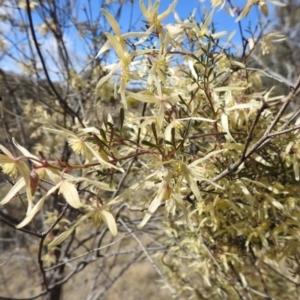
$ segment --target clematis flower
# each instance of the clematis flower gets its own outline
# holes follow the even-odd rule
[[[146,32],[140,33],[135,33],[121,34],[119,25],[111,14],[104,10],[101,11],[107,19],[116,35],[115,36],[107,32],[105,34],[108,40],[99,51],[96,57],[97,57],[111,47],[113,47],[116,53],[119,58],[119,62],[106,67],[110,72],[100,80],[97,85],[97,89],[107,81],[116,73],[117,69],[121,70],[119,86],[118,92],[121,96],[121,102],[126,109],[127,105],[125,93],[125,88],[127,84],[129,84],[131,75],[130,68],[131,67],[133,58],[137,56],[152,52],[152,50],[135,51],[129,52],[129,51],[125,42],[125,38],[132,37],[143,37],[136,44],[143,42],[152,31],[154,28],[159,33],[163,34],[161,22],[164,19],[173,11],[176,4],[179,0],[175,0],[164,13],[158,15],[158,7],[161,1],[157,0],[152,6],[152,1],[148,1],[148,8],[145,7],[144,2],[140,0],[140,5],[142,13],[149,22],[149,28]],[[116,82],[115,86],[115,90],[117,86]]]
[[[194,29],[195,32],[198,38],[202,41],[204,37],[211,34],[212,38],[217,39],[226,34],[227,34],[227,31],[217,32],[219,33],[212,34],[209,28],[210,24],[211,24],[214,12],[214,10],[213,9],[205,19],[205,21],[198,26],[195,21],[194,19],[193,23],[195,24]]]
[[[222,6],[219,8],[221,9],[225,6],[226,2],[226,0],[211,0],[211,6],[214,8],[218,6]]]
[[[20,173],[21,177],[15,184],[6,196],[1,200],[0,205],[3,205],[9,202],[25,185],[28,203],[28,207],[27,212],[31,210],[33,203],[33,198],[31,190],[30,171],[27,165],[22,159],[21,157],[14,157],[12,153],[6,148],[2,145],[0,145],[0,150],[5,154],[0,154],[0,164],[3,173],[7,174],[13,178],[17,178]],[[32,156],[27,150],[24,152],[25,149],[18,144],[13,137],[13,143],[20,151],[27,156]]]
[[[111,164],[104,160],[98,152],[93,146],[92,144],[82,139],[77,135],[71,131],[59,126],[55,124],[51,124],[58,128],[59,129],[47,128],[43,128],[48,132],[49,132],[66,137],[68,140],[68,142],[72,149],[78,154],[80,154],[85,155],[87,162],[90,163],[92,162],[94,158],[98,160],[100,164],[109,168],[114,168],[119,170],[123,173],[123,170]]]
[[[84,222],[91,220],[95,225],[99,225],[104,222],[108,227],[108,228],[113,236],[117,236],[117,227],[116,222],[113,216],[108,210],[106,206],[99,206],[95,201],[91,206],[87,206],[87,213],[79,218],[75,223],[75,224],[68,229],[64,232],[62,233],[54,240],[47,247],[52,248],[58,245],[68,238],[76,228],[77,227]]]
[[[43,264],[45,268],[49,268],[56,263],[57,259],[56,255],[55,254],[55,249],[51,249],[51,251],[50,251],[44,255],[42,257]]]
[[[21,223],[16,226],[17,228],[21,228],[27,225],[42,208],[47,197],[52,194],[58,189],[58,193],[63,195],[64,199],[68,202],[69,205],[76,209],[77,209],[83,206],[82,205],[79,197],[78,192],[74,184],[64,179],[62,179],[58,184],[53,187],[43,196],[27,214],[25,218]]]
[[[10,177],[15,178],[17,177],[19,173],[25,178],[25,177],[29,177],[30,172],[28,167],[25,162],[24,162],[19,158],[15,158],[11,152],[6,148],[2,145],[0,145],[0,150],[5,154],[0,154],[0,164],[2,168],[3,173],[8,174]]]
[[[270,33],[266,35],[265,35],[262,41],[261,42],[261,46],[262,54],[264,55],[276,50],[276,48],[273,44],[273,43],[280,42],[286,39],[287,38],[283,35],[276,33]]]
[[[147,50],[135,51],[129,52],[126,45],[121,40],[114,36],[109,33],[105,33],[108,39],[110,44],[114,49],[116,53],[119,58],[119,62],[106,67],[106,69],[110,69],[110,72],[106,76],[102,77],[98,83],[96,88],[98,88],[111,78],[117,70],[117,69],[121,69],[120,80],[120,86],[118,92],[121,96],[121,102],[126,109],[127,105],[125,94],[125,89],[126,85],[130,82],[130,67],[132,63],[133,58],[137,56],[145,54],[153,50]],[[115,84],[116,89],[117,84]]]
[[[17,225],[17,228],[21,228],[27,225],[43,207],[46,200],[51,194],[58,190],[58,194],[62,194],[62,195],[69,205],[76,209],[82,208],[82,204],[77,190],[75,184],[70,181],[77,182],[85,182],[90,185],[94,186],[96,188],[109,191],[115,191],[115,189],[111,187],[107,184],[102,182],[96,181],[83,177],[79,177],[75,178],[68,174],[67,179],[62,179],[45,194],[34,206],[27,214],[23,221]],[[109,216],[101,211],[100,215],[104,214],[103,218],[108,221],[105,223],[110,223]],[[111,231],[114,232],[116,231]]]
[[[175,7],[177,4],[178,0],[173,1],[169,6],[167,10],[159,15],[158,14],[158,8],[160,4],[160,0],[156,0],[154,4],[152,4],[152,0],[148,0],[148,8],[145,7],[144,0],[140,0],[139,3],[141,10],[141,11],[144,16],[149,22],[149,27],[147,31],[148,32],[152,32],[154,28],[154,30],[158,33],[162,33],[162,23],[161,25],[162,20],[163,20],[169,16],[169,14],[173,12]]]
[[[142,221],[137,227],[141,228],[148,222],[151,217],[162,203],[165,201],[163,200],[169,199],[168,194],[169,187],[171,178],[172,178],[172,172],[171,172],[166,168],[162,166],[161,169],[156,172],[156,174],[160,179],[161,181],[158,187],[157,186],[157,191],[155,196],[151,202],[145,215]]]
[[[122,34],[118,23],[114,17],[107,11],[105,9],[101,9],[101,11],[104,15],[109,23],[116,37],[122,48],[126,51],[126,44],[125,40],[128,38],[135,37],[139,37],[148,36],[148,34],[143,32],[130,32]],[[112,45],[111,44],[110,40],[108,39],[104,45],[101,48],[97,54],[95,58],[99,57],[101,54],[110,49]]]
[[[33,204],[33,197],[39,183],[39,179],[47,177],[53,182],[57,184],[61,182],[61,177],[57,170],[54,170],[49,167],[44,167],[42,163],[39,158],[33,155],[27,150],[16,142],[14,138],[12,140],[17,149],[24,155],[24,158],[29,159],[37,168],[30,171],[26,163],[20,159],[23,157],[15,158],[4,146],[0,145],[0,149],[7,155],[0,154],[0,163],[3,169],[3,171],[13,177],[17,177],[18,173],[22,177],[17,181],[8,193],[2,200],[0,203],[0,205],[4,205],[10,201],[21,189],[25,187],[27,196],[28,205],[27,209],[26,218],[29,216],[29,222],[33,217],[41,208],[42,206],[35,213],[35,211],[39,205],[43,204],[45,199],[43,201],[39,201],[34,207]],[[45,198],[53,192],[52,188],[50,193],[49,190]]]
[[[188,165],[178,160],[173,160],[163,163],[158,170],[149,176],[146,180],[155,178],[159,183],[156,187],[156,192],[155,192],[143,219],[137,227],[141,228],[146,224],[159,207],[164,202],[166,210],[165,209],[166,215],[174,212],[175,207],[180,208],[183,212],[188,225],[192,231],[192,228],[188,213],[185,205],[182,199],[183,194],[191,191],[198,202],[202,202],[202,196],[198,186],[197,182],[201,181],[205,181],[217,189],[224,190],[221,186],[205,177],[210,172],[205,169],[205,163],[210,160],[210,158],[223,152],[223,150],[216,150],[203,157],[200,158]]]
[[[164,120],[164,113],[167,106],[170,102],[176,103],[177,99],[176,100],[171,98],[164,97],[162,93],[161,88],[160,82],[156,82],[158,94],[156,95],[137,93],[127,91],[126,94],[128,96],[141,102],[148,103],[156,104],[158,107],[158,112],[156,117],[155,115],[155,119],[157,120],[158,131],[162,128]]]
[[[240,21],[242,19],[247,17],[251,9],[254,5],[258,5],[259,8],[264,15],[264,16],[268,16],[268,8],[266,2],[270,2],[275,5],[280,6],[285,6],[285,3],[282,3],[278,1],[274,1],[270,0],[269,1],[255,0],[248,0],[245,6],[241,12],[239,16],[236,20],[236,22]]]
[[[170,58],[167,56],[168,48],[171,42],[171,39],[169,33],[166,33],[163,42],[162,39],[163,39],[161,35],[160,36],[161,43],[162,45],[157,55],[154,55],[150,56],[152,63],[151,69],[150,69],[148,77],[148,84],[150,87],[152,83],[156,84],[157,80],[161,81],[165,86],[167,77],[166,73],[168,72],[169,68],[169,64]]]

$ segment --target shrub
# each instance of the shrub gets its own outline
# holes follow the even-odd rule
[[[96,227],[104,223],[115,237],[119,227],[133,234],[125,221],[129,213],[133,214],[137,228],[160,229],[164,234],[162,241],[168,246],[161,258],[169,279],[160,274],[173,296],[184,295],[191,298],[210,299],[225,297],[229,299],[257,297],[268,299],[277,298],[294,299],[298,284],[285,273],[288,267],[294,276],[298,276],[299,268],[299,130],[298,111],[285,115],[286,109],[299,93],[300,79],[291,87],[288,96],[276,96],[259,85],[262,72],[248,68],[252,50],[264,39],[261,33],[248,50],[246,43],[241,54],[233,54],[229,47],[233,34],[223,40],[227,32],[218,32],[211,24],[213,12],[205,15],[199,24],[193,14],[189,19],[165,26],[162,21],[173,11],[177,1],[173,2],[163,14],[157,14],[159,0],[147,6],[140,0],[140,7],[147,24],[144,32],[121,35],[118,23],[108,11],[102,10],[115,34],[106,33],[107,43],[99,50],[99,55],[112,46],[119,60],[105,68],[107,72],[99,81],[96,89],[100,90],[104,83],[111,79],[115,81],[115,94],[119,93],[122,106],[116,121],[109,114],[99,126],[82,122],[68,128],[57,125],[46,114],[48,125],[43,128],[48,133],[66,139],[74,154],[69,161],[51,160],[42,154],[35,156],[13,140],[16,147],[22,152],[22,156],[14,156],[3,146],[0,161],[4,172],[16,180],[6,197],[1,201],[2,206],[10,201],[24,188],[27,194],[22,197],[27,204],[26,217],[16,228],[21,230],[34,219],[53,195],[61,195],[65,200],[65,207],[60,213],[52,211],[44,216],[49,227],[44,233],[34,232],[38,237],[48,242],[48,256],[70,238],[80,237],[80,229],[88,220]],[[239,14],[238,21],[247,15],[251,8],[250,1]],[[141,112],[128,105],[135,100],[144,104]],[[144,87],[139,91],[132,91],[130,87],[135,80]],[[164,208],[164,219],[153,220],[160,209]],[[266,3],[258,1],[260,10],[267,15]],[[69,209],[75,212],[67,220],[64,213]],[[226,1],[211,1],[216,7]],[[50,265],[60,264],[56,259],[50,262],[45,259]],[[271,45],[264,43],[263,51]],[[137,222],[142,211],[144,217]]]

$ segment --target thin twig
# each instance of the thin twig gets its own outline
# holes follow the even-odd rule
[[[5,214],[1,212],[0,211],[1,216],[0,214],[0,222],[3,222],[4,223],[15,230],[16,230],[32,235],[37,237],[40,238],[43,236],[40,234],[25,228],[16,228],[16,225],[18,224],[13,224],[8,221],[8,220],[4,218]]]
[[[178,299],[179,299],[179,295],[175,292],[165,277],[162,273],[158,268],[145,248],[139,239],[134,233],[126,224],[120,217],[119,220],[120,222],[133,237],[139,245],[145,254],[152,266],[161,278],[166,285],[173,297],[173,298]]]
[[[215,178],[211,181],[216,182],[223,178],[229,174],[237,170],[240,165],[256,151],[264,145],[265,145],[270,141],[272,137],[270,133],[275,126],[280,120],[289,104],[299,92],[300,90],[300,76],[299,76],[293,88],[292,86],[290,93],[282,100],[283,104],[273,121],[270,125],[266,130],[262,137],[256,142],[246,154],[231,165],[221,173],[215,177]],[[284,130],[284,128],[288,125],[287,123],[285,124],[279,128],[278,132]]]
[[[281,273],[279,272],[275,269],[266,263],[264,261],[263,264],[269,268],[271,270],[286,280],[298,287],[300,286],[300,283],[298,283],[292,280],[286,276],[281,272]]]
[[[126,234],[120,238],[108,244],[107,245],[92,249],[89,251],[77,256],[66,261],[55,265],[55,266],[49,268],[45,270],[46,272],[57,268],[58,267],[66,264],[79,259],[97,251],[102,250],[109,247],[114,245],[118,243],[122,240],[131,233],[128,233]]]
[[[250,131],[246,140],[246,143],[244,147],[242,155],[242,159],[244,159],[249,145],[251,141],[252,137],[252,135],[257,124],[261,115],[266,108],[268,107],[267,103],[263,100],[262,106],[260,108],[257,112],[255,119],[251,127]]]

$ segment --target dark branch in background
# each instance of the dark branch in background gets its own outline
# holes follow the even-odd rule
[[[1,123],[2,123],[5,133],[5,137],[6,135],[7,142],[11,140],[9,133],[9,129],[4,117],[4,112],[3,112],[4,110],[2,106],[3,106],[3,102],[2,102],[3,100],[1,96],[0,109],[1,119]],[[12,153],[14,153],[14,150],[10,142],[9,145],[9,146]],[[0,68],[0,74],[2,74],[2,70]]]
[[[241,39],[241,42],[243,46],[243,49],[242,56],[240,57],[244,58],[245,56],[248,43],[248,41],[244,36],[241,21],[242,20],[238,21],[238,25]],[[239,16],[241,12],[240,10],[231,3],[231,0],[227,0],[231,9],[236,10],[237,17],[238,16]]]
[[[47,80],[52,90],[57,98],[65,109],[65,110],[69,112],[71,116],[76,116],[78,119],[83,128],[85,127],[79,115],[74,111],[70,108],[66,100],[61,97],[61,96],[56,89],[50,77],[45,63],[44,58],[41,52],[39,44],[36,37],[32,17],[30,5],[30,0],[26,0],[26,7],[29,21],[29,25],[31,30],[32,37],[39,57]]]
[[[14,229],[37,237],[40,238],[42,237],[42,235],[31,230],[30,230],[28,225],[22,228],[18,228],[17,230],[16,226],[21,222],[17,220],[9,215],[8,215],[4,213],[0,210],[0,222],[2,222],[6,224],[8,226]]]
[[[48,286],[45,269],[44,268],[42,258],[42,252],[44,244],[44,241],[47,236],[55,227],[60,221],[63,217],[67,210],[69,206],[67,203],[61,213],[57,219],[47,231],[42,233],[42,236],[40,240],[39,246],[38,259],[38,263],[40,267],[40,271],[42,275],[43,279],[43,284],[46,290],[50,289],[48,287]]]
[[[16,82],[16,86],[14,88],[10,85],[8,83],[8,79],[6,73],[2,70],[0,68],[0,75],[2,75],[2,77],[6,87],[7,87],[8,93],[11,99],[11,101],[13,113],[15,117],[15,121],[17,125],[18,131],[19,131],[22,144],[25,144],[25,136],[24,125],[21,121],[20,116],[21,115],[20,110],[20,106],[18,102],[18,99],[15,92],[18,88],[18,82]],[[9,131],[3,117],[2,119],[3,121],[3,125],[5,129],[7,138],[7,141],[10,141],[8,133]],[[1,109],[1,114],[3,115],[2,108]]]

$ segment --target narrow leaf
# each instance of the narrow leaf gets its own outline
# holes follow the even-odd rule
[[[120,131],[124,130],[123,129],[124,120],[125,118],[124,113],[124,109],[123,106],[120,110]]]

